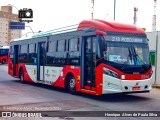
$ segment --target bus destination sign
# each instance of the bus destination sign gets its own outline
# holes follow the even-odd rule
[[[111,41],[120,42],[132,42],[141,43],[145,42],[146,44],[147,41],[148,40],[144,38],[146,37],[135,37],[121,36],[107,36],[107,41]]]

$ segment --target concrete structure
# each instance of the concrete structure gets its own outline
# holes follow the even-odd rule
[[[10,40],[12,39],[19,38],[21,35],[21,30],[13,30],[9,29],[9,25],[11,21],[19,21],[18,15],[17,14],[13,14],[12,11],[12,6],[2,6],[0,12],[0,45],[9,45]]]
[[[154,85],[160,85],[160,33],[159,31],[155,31],[153,32],[147,32],[147,36],[149,40],[150,54],[153,67],[153,81]]]

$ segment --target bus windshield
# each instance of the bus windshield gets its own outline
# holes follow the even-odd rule
[[[128,43],[119,43],[111,42],[107,42],[107,50],[108,51],[104,52],[108,54],[105,54],[104,58],[109,61],[112,62],[119,64],[136,65],[148,65],[150,64],[149,57],[149,48],[147,44],[141,44],[143,43],[139,44],[133,43],[132,44]]]
[[[133,73],[135,70],[139,72],[137,73],[144,73],[149,70],[151,66],[149,54],[149,48],[146,36],[126,35],[122,35],[117,34],[119,35],[107,35],[106,38],[105,48],[104,55],[104,60],[103,62],[125,73]]]

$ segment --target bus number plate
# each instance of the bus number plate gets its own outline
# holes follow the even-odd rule
[[[140,90],[140,86],[134,86],[133,85],[132,90],[136,91],[134,90]]]

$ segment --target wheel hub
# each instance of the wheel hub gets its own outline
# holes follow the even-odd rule
[[[70,87],[73,88],[75,87],[75,81],[76,80],[72,79],[70,81]]]

